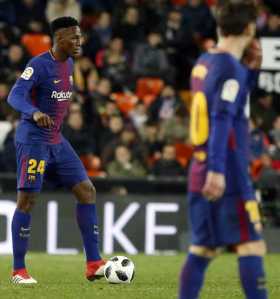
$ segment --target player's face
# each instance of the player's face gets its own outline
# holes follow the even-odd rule
[[[82,37],[80,29],[77,25],[72,27],[66,28],[61,34],[63,35],[62,36],[60,40],[60,49],[68,55],[66,56],[77,57],[81,55],[81,51]]]

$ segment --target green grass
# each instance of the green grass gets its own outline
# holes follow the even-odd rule
[[[82,255],[74,256],[49,256],[45,254],[40,254],[34,253],[27,256],[27,261],[30,273],[40,282],[36,285],[30,286],[12,285],[9,280],[11,261],[11,256],[0,256],[0,298],[6,299],[10,298],[31,299],[51,299],[64,298],[87,299],[87,298],[98,299],[176,299],[177,290],[178,274],[185,257],[183,254],[172,256],[145,256],[143,255],[131,256],[136,265],[136,273],[135,280],[129,285],[111,285],[102,280],[91,283],[84,279],[84,263]],[[239,285],[237,271],[236,258],[232,255],[225,255],[220,257],[212,263],[207,274],[206,283],[200,299],[239,299],[243,298]],[[269,255],[266,259],[266,265],[268,280],[270,299],[280,299],[280,255]]]

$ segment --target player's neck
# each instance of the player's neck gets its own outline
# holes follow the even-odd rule
[[[54,46],[54,47],[50,49],[50,53],[53,58],[58,61],[64,61],[68,59],[68,57],[65,53],[61,52],[58,48]]]
[[[242,58],[244,51],[246,47],[243,40],[239,38],[233,37],[220,37],[217,45],[217,49],[221,50],[221,51],[230,53],[232,55],[237,59],[239,60]]]

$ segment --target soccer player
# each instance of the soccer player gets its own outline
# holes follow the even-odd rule
[[[95,189],[88,177],[80,160],[69,143],[61,134],[62,123],[71,99],[73,84],[73,57],[79,56],[81,52],[81,31],[78,23],[73,17],[62,17],[54,20],[51,24],[51,28],[53,40],[53,46],[49,51],[31,59],[24,71],[13,87],[8,98],[8,102],[13,108],[21,113],[21,119],[16,132],[17,178],[17,205],[12,222],[13,258],[13,265],[12,282],[22,284],[29,284],[36,283],[36,280],[29,275],[26,269],[25,260],[31,228],[31,217],[30,212],[35,202],[35,198],[41,190],[44,179],[49,179],[56,183],[64,186],[71,190],[77,199],[76,216],[81,233],[85,250],[87,263],[86,268],[86,276],[89,281],[102,277],[105,263],[100,256],[98,245],[98,229],[95,199],[96,193]]]
[[[261,62],[261,50],[259,44],[254,39],[256,28],[256,8],[252,1],[242,0],[243,1],[228,2],[220,7],[217,14],[218,36],[218,42],[217,47],[202,55],[198,60],[192,71],[191,80],[193,99],[191,111],[190,128],[191,139],[194,146],[194,153],[189,176],[188,196],[192,238],[188,257],[182,269],[180,281],[179,299],[198,299],[200,290],[203,284],[205,272],[211,260],[217,254],[219,247],[234,246],[238,257],[240,279],[246,299],[266,299],[267,295],[263,265],[263,257],[267,248],[261,236],[261,224],[257,201],[248,172],[249,135],[248,130],[248,95],[256,80],[256,74]]]

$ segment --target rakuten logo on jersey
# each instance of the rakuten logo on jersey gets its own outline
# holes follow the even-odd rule
[[[57,99],[57,101],[66,101],[70,99],[72,95],[72,92],[68,91],[66,92],[62,91],[56,92],[58,91],[53,91],[51,97],[53,99]]]

